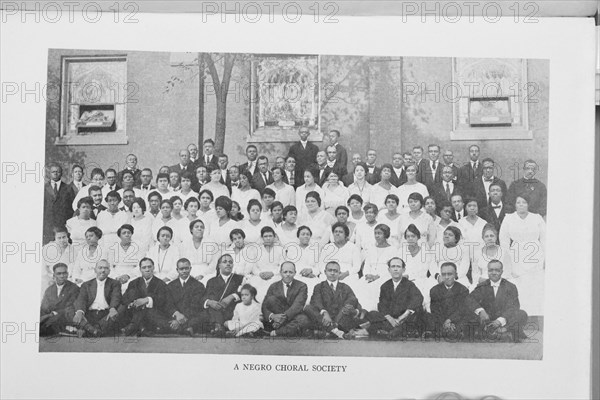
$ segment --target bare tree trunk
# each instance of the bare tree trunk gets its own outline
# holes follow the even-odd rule
[[[236,54],[226,54],[224,58],[223,78],[220,83],[219,75],[211,55],[209,53],[206,57],[207,65],[213,82],[213,86],[216,98],[216,110],[215,133],[215,151],[222,154],[224,146],[226,127],[226,110],[227,96],[231,78],[232,70],[235,63]]]
[[[205,93],[204,89],[205,81],[205,72],[204,74],[205,64],[204,53],[199,52],[198,55],[199,81],[199,90],[198,94],[199,98],[198,126],[197,145],[200,149],[199,154],[200,156],[202,153],[202,146],[204,139],[204,106],[205,98],[204,100]]]

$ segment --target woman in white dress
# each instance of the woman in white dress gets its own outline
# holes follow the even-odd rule
[[[224,196],[229,198],[231,196],[228,187],[220,182],[222,175],[219,168],[210,164],[207,168],[208,174],[209,172],[210,181],[203,186],[202,189],[211,191],[215,199],[219,198],[220,196]]]
[[[172,213],[173,207],[172,203],[170,199],[165,199],[161,201],[160,206],[161,214],[154,219],[152,227],[152,237],[155,243],[150,246],[151,249],[158,239],[158,233],[161,228],[165,226],[169,227],[173,233],[178,227],[176,226],[177,222],[172,217]]]
[[[205,230],[205,225],[202,220],[197,219],[189,224],[189,229],[191,232],[191,236],[183,241],[179,248],[180,256],[186,258],[190,261],[192,268],[192,275],[206,286],[208,280],[216,275],[216,263],[219,250],[213,242],[208,241],[204,238]]]
[[[433,249],[437,252],[437,251],[441,251],[441,248],[444,244],[444,232],[448,226],[454,226],[460,229],[459,223],[452,221],[452,215],[454,215],[454,208],[450,202],[446,200],[440,206],[440,219],[436,222],[433,223],[434,238],[431,247]]]
[[[279,244],[285,248],[291,243],[298,243],[298,239],[297,234],[298,226],[296,225],[297,217],[297,210],[295,206],[286,206],[283,210],[282,214],[283,216],[283,223],[274,229],[278,238]]]
[[[363,206],[364,202],[360,195],[354,194],[348,198],[347,205],[349,207],[350,213],[348,217],[348,221],[357,224],[361,223],[366,221],[365,214],[363,210]]]
[[[311,230],[313,234],[313,241],[318,243],[322,247],[329,242],[329,234],[331,225],[335,222],[335,218],[321,208],[321,197],[319,193],[315,191],[312,191],[307,194],[304,201],[306,212],[304,215],[302,213],[298,219],[298,224],[308,226]]]
[[[120,240],[117,235],[117,230],[124,224],[129,223],[130,219],[129,213],[119,210],[118,206],[121,200],[121,198],[117,191],[112,191],[107,194],[105,198],[108,205],[107,209],[102,211],[98,214],[96,219],[97,225],[103,232],[103,236],[100,243],[105,250],[110,249],[114,244],[118,244]]]
[[[506,279],[513,282],[511,260],[510,254],[498,244],[498,232],[493,224],[486,224],[482,232],[484,244],[483,248],[474,250],[474,259],[472,263],[472,278],[473,282],[471,288],[471,292],[479,284],[488,279],[487,267],[489,262],[493,260],[498,260],[502,262],[503,266],[503,271],[502,278]]]
[[[271,171],[272,171],[273,183],[267,186],[267,187],[272,189],[275,193],[275,199],[281,202],[284,206],[291,205],[295,205],[296,199],[296,194],[294,188],[290,185],[284,182],[283,178],[285,175],[283,168],[277,167],[273,167]]]
[[[240,206],[238,202],[234,200],[232,200],[232,208],[230,212],[230,218],[235,221],[239,222],[244,220],[244,215],[241,211],[241,210]]]
[[[434,224],[436,224],[440,219],[436,212],[437,210],[437,204],[435,200],[432,196],[428,196],[424,198],[424,208],[423,206],[424,211],[432,217]]]
[[[348,226],[350,232],[349,241],[353,243],[357,243],[356,242],[355,232],[357,224],[348,220],[350,213],[349,208],[343,205],[341,205],[336,208],[335,213],[336,222],[339,222],[347,226]],[[330,235],[330,242],[334,242],[333,231]]]
[[[188,171],[187,171],[182,174],[181,179],[181,189],[178,193],[178,195],[181,199],[184,204],[187,204],[187,200],[191,198],[198,198],[198,193],[192,190],[191,186],[194,176],[194,174]]]
[[[173,206],[173,209],[171,215],[173,220],[173,224],[172,226],[174,234],[173,240],[176,245],[178,245],[190,236],[189,229],[189,220],[182,214],[183,208],[183,202],[179,195],[176,195],[171,198],[171,202]]]
[[[143,199],[138,197],[133,202],[131,207],[132,209],[132,217],[130,223],[134,229],[134,233],[132,237],[132,241],[138,244],[140,248],[140,254],[146,254],[150,247],[153,243],[152,230],[153,218],[145,214],[145,203]]]
[[[277,230],[281,225],[283,222],[283,208],[284,208],[283,204],[279,201],[274,201],[271,205],[270,209],[271,211],[270,215],[269,222],[272,227]]]
[[[247,242],[262,244],[261,230],[264,226],[271,225],[269,222],[261,218],[262,214],[262,205],[260,201],[253,199],[251,199],[248,204],[247,209],[249,217],[241,222],[240,227],[245,233]]]
[[[426,310],[430,313],[430,289],[438,283],[435,278],[435,271],[431,271],[431,267],[435,259],[434,254],[428,253],[425,245],[419,242],[421,234],[417,227],[411,223],[404,232],[404,245],[402,250],[401,257],[405,263],[405,272],[404,276],[414,283],[421,292],[424,299],[423,304]]]
[[[526,194],[516,196],[515,213],[506,215],[500,229],[500,244],[504,251],[509,252],[512,263],[512,273],[513,281],[518,288],[521,307],[531,315],[543,315],[544,283],[545,244],[546,232],[546,224],[541,215],[528,211],[530,197]]]
[[[348,189],[339,183],[339,177],[335,171],[331,171],[328,176],[327,182],[323,186],[323,193],[324,191],[323,199],[324,209],[332,215],[335,215],[335,211],[337,207],[345,205],[350,195]]]
[[[368,169],[366,163],[360,162],[354,166],[354,178],[353,183],[348,186],[348,190],[350,195],[356,194],[360,196],[364,203],[371,203],[372,185],[367,182],[366,177]]]
[[[211,191],[207,189],[202,189],[199,194],[199,198],[200,206],[197,212],[197,217],[204,222],[206,227],[209,227],[212,222],[218,220],[215,210],[211,206],[214,200],[213,195]]]
[[[261,236],[263,244],[259,247],[258,260],[254,263],[251,275],[248,282],[257,289],[258,293],[257,298],[259,302],[262,302],[269,287],[273,283],[281,280],[280,269],[280,265],[285,259],[285,255],[283,247],[275,244],[275,233],[273,228],[269,226],[264,226],[261,231]]]
[[[234,265],[233,269],[233,273],[244,276],[245,277],[244,282],[247,282],[250,278],[255,263],[258,259],[258,254],[260,247],[257,243],[247,243],[245,240],[246,236],[243,230],[238,228],[231,231],[230,238],[233,244],[225,251],[232,256]],[[219,267],[215,267],[215,274],[217,269]]]
[[[414,224],[421,233],[421,238],[419,239],[419,243],[424,243],[430,246],[433,244],[434,236],[434,226],[432,217],[424,211],[422,209],[424,202],[423,196],[419,193],[415,192],[410,194],[408,198],[409,212],[402,214],[398,220],[399,223],[398,228],[398,232],[405,232],[410,224]],[[403,237],[400,238],[401,246],[403,241]]]
[[[261,199],[260,193],[255,189],[251,188],[250,184],[251,178],[247,173],[241,171],[239,178],[239,188],[233,187],[232,190],[232,200],[237,201],[240,205],[240,209],[242,213],[246,218],[248,217],[247,208],[249,200],[254,199],[260,201]]]
[[[286,260],[293,262],[295,264],[297,273],[295,278],[305,283],[308,288],[308,301],[310,301],[315,285],[321,281],[320,276],[320,261],[319,244],[312,241],[312,232],[308,226],[302,226],[297,229],[297,242],[284,247],[286,252]]]
[[[472,285],[467,276],[469,270],[470,264],[469,249],[462,245],[461,242],[462,235],[460,229],[455,226],[448,226],[445,230],[443,235],[444,245],[440,247],[439,252],[436,249],[434,262],[438,265],[435,267],[432,265],[429,270],[432,271],[434,279],[441,283],[440,274],[440,269],[442,264],[446,262],[453,262],[457,267],[457,281],[468,288]]]
[[[72,244],[78,251],[86,242],[85,234],[88,229],[93,226],[97,226],[96,220],[92,219],[91,216],[93,205],[93,201],[91,197],[85,197],[80,199],[77,205],[78,209],[78,215],[76,215],[66,221],[66,226],[70,234]]]
[[[66,227],[53,227],[54,237],[54,241],[50,242],[42,247],[42,258],[43,262],[42,273],[42,296],[48,286],[54,282],[53,273],[53,266],[58,263],[63,263],[67,265],[69,269],[69,271],[72,271],[72,265],[75,261],[77,253],[75,248],[71,245],[68,231]]]
[[[184,202],[184,206],[185,214],[183,211],[182,213],[187,219],[186,223],[188,224],[200,218],[197,214],[200,207],[200,203],[197,197],[190,197]]]
[[[176,268],[176,264],[180,257],[179,248],[175,245],[172,244],[173,230],[168,226],[162,226],[157,233],[157,243],[151,247],[146,256],[154,261],[154,274],[157,278],[161,279],[167,283],[172,280],[177,279],[178,275]]]
[[[461,230],[463,237],[463,244],[469,246],[471,260],[473,263],[474,254],[482,249],[485,245],[482,237],[483,229],[488,222],[478,216],[478,204],[476,199],[474,198],[467,197],[465,201],[465,206],[466,216],[458,221],[458,224]]]
[[[409,164],[405,169],[407,178],[407,182],[399,186],[397,192],[400,202],[399,209],[400,207],[400,213],[405,213],[410,211],[408,200],[409,200],[409,196],[413,193],[420,193],[423,198],[424,198],[430,195],[426,186],[416,180],[417,170],[417,166],[413,164]]]
[[[361,255],[360,250],[355,244],[348,241],[349,234],[349,230],[346,225],[336,222],[332,227],[334,242],[325,245],[321,253],[321,280],[326,279],[324,271],[328,262],[335,261],[339,263],[340,267],[340,272],[339,280],[353,288],[355,288],[359,279],[358,274],[361,267]]]
[[[120,282],[123,294],[127,288],[129,283],[134,279],[140,276],[139,262],[143,257],[146,252],[141,252],[140,245],[132,241],[132,237],[134,233],[134,227],[129,224],[124,224],[119,229],[117,233],[121,241],[117,246],[113,246],[113,248],[109,249],[107,259],[111,268],[110,277]]]
[[[232,202],[230,198],[225,196],[219,196],[215,201],[215,209],[218,219],[209,225],[208,233],[210,240],[218,244],[220,249],[225,250],[231,243],[230,234],[233,229],[238,228],[238,222],[232,220],[229,215],[231,210]]]
[[[361,251],[361,259],[365,260],[367,249],[375,245],[375,241],[374,230],[378,223],[377,218],[378,210],[376,205],[368,203],[364,207],[365,218],[366,218],[365,222],[359,223],[357,224],[355,232],[356,244]]]
[[[375,244],[367,249],[366,254],[365,261],[362,272],[363,274],[355,288],[355,292],[363,309],[368,310],[376,310],[380,292],[380,286],[392,277],[389,275],[387,263],[390,259],[398,255],[398,249],[390,245],[389,241],[391,232],[388,225],[379,223],[374,230]]]
[[[389,194],[397,194],[397,188],[391,184],[390,180],[392,175],[393,168],[391,164],[383,164],[381,168],[380,178],[380,182],[372,186],[371,203],[377,204],[378,209],[382,210],[386,208],[386,200]]]
[[[316,172],[311,168],[307,168],[304,173],[304,184],[300,186],[296,189],[296,205],[298,212],[299,219],[303,218],[308,212],[305,201],[308,193],[313,192],[318,193],[321,199],[324,195],[323,190],[315,181]],[[320,209],[322,207],[319,205]]]
[[[82,246],[78,252],[75,261],[72,266],[71,279],[73,282],[80,286],[83,282],[96,278],[95,269],[96,263],[102,259],[107,259],[98,243],[102,236],[102,231],[95,226],[88,228],[85,234],[86,238],[86,245]]]
[[[388,241],[394,248],[398,249],[400,245],[400,234],[398,230],[399,222],[398,217],[399,219],[400,215],[397,210],[398,209],[399,199],[397,195],[393,194],[388,194],[385,199],[385,209],[382,209],[378,214],[378,221],[383,224],[387,225],[390,229],[390,235]]]

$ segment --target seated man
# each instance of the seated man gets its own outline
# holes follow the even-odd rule
[[[370,323],[368,330],[372,333],[390,338],[402,336],[407,336],[413,333],[419,333],[422,328],[422,311],[423,297],[421,293],[414,283],[403,277],[405,273],[405,263],[400,257],[393,257],[388,262],[388,270],[392,278],[381,285],[378,307],[378,311],[372,311],[368,313],[367,318]]]
[[[489,279],[479,284],[467,298],[467,305],[468,309],[478,316],[480,324],[483,329],[483,333],[490,335],[503,334],[510,332],[514,341],[517,342],[526,337],[523,331],[523,328],[527,322],[528,316],[526,312],[520,309],[517,287],[501,277],[503,272],[503,265],[501,261],[497,260],[491,260],[488,264],[488,275]],[[473,318],[476,315],[471,314]]]
[[[322,328],[340,339],[344,339],[344,333],[348,333],[356,328],[362,328],[362,324],[368,322],[358,318],[361,313],[361,307],[352,289],[346,284],[339,281],[340,271],[340,264],[335,261],[331,261],[326,264],[325,269],[326,280],[318,284],[314,288],[310,303],[305,308],[305,312],[309,317],[317,328]]]
[[[166,332],[170,331],[170,326],[167,312],[173,307],[169,304],[169,298],[166,283],[160,279],[154,277],[154,262],[149,258],[145,257],[140,260],[139,264],[141,276],[130,282],[123,296],[121,305],[118,311],[123,317],[123,321],[129,323],[121,330],[125,335],[130,336],[138,334],[150,334],[153,332]]]
[[[463,285],[456,281],[457,271],[457,266],[452,262],[446,262],[441,265],[440,274],[442,281],[430,290],[430,298],[431,314],[428,314],[428,331],[437,331],[440,336],[458,339],[461,332],[462,326],[465,321],[466,298],[469,294],[469,290]]]
[[[203,308],[208,311],[209,323],[212,328],[210,333],[216,335],[223,335],[225,332],[224,322],[232,319],[235,306],[241,299],[239,291],[245,276],[232,273],[233,269],[233,257],[229,254],[222,254],[217,263],[218,274],[207,282],[207,288],[202,302]]]
[[[74,303],[79,293],[79,287],[74,283],[67,280],[69,274],[67,265],[63,263],[58,263],[53,266],[53,275],[55,283],[47,288],[43,297],[40,312],[40,335],[44,336],[49,335],[54,335],[64,330],[73,317],[74,309]]]
[[[281,264],[280,271],[281,281],[271,284],[266,293],[262,306],[262,311],[263,315],[267,320],[265,323],[265,330],[270,331],[270,336],[295,336],[304,328],[308,326],[310,321],[306,315],[302,312],[307,300],[307,293],[308,289],[306,284],[300,281],[294,279],[296,272],[296,268],[294,263],[290,261],[286,261]]]
[[[167,286],[173,308],[171,314],[173,318],[170,323],[171,329],[178,332],[184,332],[190,336],[194,336],[194,330],[202,330],[202,325],[208,324],[208,315],[203,309],[202,304],[202,300],[205,293],[205,288],[203,284],[190,275],[192,269],[190,261],[186,258],[182,258],[177,261],[177,271],[179,275],[178,279],[169,282]]]
[[[96,263],[95,269],[96,278],[90,280],[83,283],[76,301],[75,302],[75,315],[73,319],[73,324],[79,328],[78,332],[79,336],[86,334],[94,337],[115,334],[114,329],[116,325],[116,319],[118,314],[117,309],[121,302],[121,286],[120,282],[108,277],[110,270],[110,265],[107,260],[103,259]]]

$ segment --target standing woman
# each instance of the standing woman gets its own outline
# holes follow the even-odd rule
[[[97,226],[96,220],[92,219],[91,216],[93,206],[93,202],[92,198],[88,196],[79,200],[77,205],[78,211],[78,215],[74,216],[66,221],[66,226],[70,234],[73,246],[75,246],[78,251],[81,246],[85,245],[86,241],[85,234],[88,229],[93,226]]]
[[[484,244],[483,248],[479,249],[476,248],[474,252],[474,259],[472,263],[472,282],[471,292],[480,283],[488,279],[487,268],[488,263],[492,260],[500,260],[503,264],[503,271],[502,278],[506,279],[514,283],[512,275],[512,269],[510,253],[501,247],[498,243],[498,232],[493,224],[486,224],[482,232]]]
[[[318,244],[312,241],[312,232],[308,226],[301,226],[297,229],[296,236],[296,244],[285,246],[286,254],[286,260],[293,262],[296,266],[297,275],[294,278],[308,285],[308,299],[311,298],[315,285],[321,281],[320,276],[319,253],[319,248]]]
[[[440,218],[436,213],[437,205],[435,200],[432,196],[428,196],[424,198],[424,211],[432,217],[434,224],[438,223],[440,219]]]
[[[189,237],[188,219],[182,214],[183,202],[179,195],[176,195],[171,198],[171,202],[173,206],[172,214],[171,215],[173,219],[173,223],[172,227],[174,232],[174,243],[178,245],[185,239]]]
[[[454,214],[454,209],[452,205],[449,201],[443,201],[440,206],[440,217],[438,221],[434,223],[434,237],[433,246],[436,246],[436,248],[441,248],[445,242],[443,240],[444,232],[448,226],[454,226],[460,229],[459,224],[451,219]]]
[[[464,239],[464,243],[468,243],[474,250],[470,256],[473,263],[474,253],[481,250],[484,246],[484,242],[482,238],[483,229],[488,222],[478,216],[478,204],[476,199],[467,197],[465,201],[466,217],[462,218],[457,222],[459,226]]]
[[[307,168],[304,172],[304,184],[300,186],[296,189],[296,205],[298,209],[298,213],[299,219],[304,217],[308,211],[306,205],[306,197],[308,193],[315,192],[319,195],[319,199],[322,199],[324,195],[322,188],[315,182],[315,177],[318,173],[312,168]],[[320,202],[319,200],[319,207],[321,207]]]
[[[388,225],[380,223],[376,225],[374,232],[375,244],[366,250],[365,262],[363,268],[363,274],[356,289],[356,293],[360,303],[365,310],[376,310],[380,291],[380,286],[385,282],[391,278],[388,269],[387,261],[396,256],[398,251],[394,246],[391,246],[389,242],[391,231]]]
[[[158,240],[158,232],[162,227],[167,226],[171,229],[171,237],[173,234],[173,227],[175,226],[175,222],[172,217],[172,212],[173,208],[172,203],[170,199],[163,199],[160,204],[160,210],[161,212],[160,217],[156,217],[153,222],[152,231],[153,239]]]
[[[405,232],[410,224],[414,224],[421,233],[419,243],[425,243],[429,246],[433,245],[434,236],[434,229],[433,220],[431,216],[422,210],[424,203],[424,197],[419,193],[415,192],[408,195],[409,212],[402,214],[398,220],[399,221],[398,230],[400,232]],[[403,241],[401,237],[401,246]]]
[[[239,202],[241,212],[246,217],[248,217],[247,208],[249,201],[253,199],[260,201],[261,197],[260,193],[255,189],[251,188],[250,184],[251,178],[247,172],[243,171],[244,172],[240,172],[239,179],[239,187],[232,187],[232,200]]]
[[[109,207],[105,210],[100,212],[97,217],[97,226],[103,231],[102,244],[104,251],[108,251],[114,245],[118,244],[121,241],[117,234],[117,230],[124,224],[129,223],[130,219],[129,213],[118,209],[121,197],[117,191],[111,191],[104,197]]]
[[[102,236],[102,231],[95,226],[88,228],[85,234],[86,240],[86,245],[82,246],[78,252],[72,268],[71,280],[79,286],[84,282],[96,277],[95,269],[96,263],[102,259],[107,259],[98,243]]]
[[[433,276],[439,283],[441,280],[440,270],[443,263],[448,262],[454,263],[457,267],[457,281],[469,288],[471,284],[467,276],[469,270],[470,264],[469,249],[461,244],[462,235],[460,229],[455,226],[448,226],[444,232],[443,239],[444,244],[440,249],[435,251],[435,262],[437,263],[437,267]]]
[[[295,205],[296,199],[296,194],[294,188],[290,185],[284,182],[283,178],[285,175],[283,168],[277,167],[273,167],[271,171],[272,171],[273,183],[267,186],[267,187],[272,189],[275,193],[275,199],[283,204],[283,206],[291,205]]]
[[[335,241],[324,246],[321,255],[321,275],[324,280],[325,274],[325,266],[331,261],[335,261],[339,263],[340,267],[340,273],[339,280],[352,287],[356,287],[359,279],[358,274],[361,267],[361,253],[359,247],[348,241],[350,232],[346,225],[336,222],[331,229]]]
[[[210,179],[210,181],[203,186],[203,189],[210,190],[215,198],[218,198],[222,196],[230,198],[230,194],[229,190],[227,186],[220,182],[222,175],[219,167],[212,165],[208,165],[207,169]]]
[[[426,186],[416,180],[417,172],[417,165],[411,164],[406,167],[407,182],[399,186],[397,192],[400,202],[400,213],[410,212],[408,200],[409,202],[409,196],[413,193],[419,193],[423,198],[429,196],[428,190]],[[401,231],[402,233],[405,229]],[[423,204],[423,200],[421,203]]]
[[[215,201],[215,210],[218,219],[216,221],[212,221],[209,227],[209,236],[211,241],[218,244],[220,249],[226,249],[231,244],[230,235],[232,230],[238,227],[238,223],[232,220],[229,215],[232,206],[232,202],[230,198],[226,196],[220,196]]]
[[[367,249],[375,245],[375,241],[374,230],[378,223],[377,219],[378,209],[376,205],[368,203],[364,207],[365,218],[366,218],[365,222],[359,223],[357,224],[355,232],[355,241],[361,250],[363,261],[366,256]]]
[[[153,242],[152,230],[153,218],[145,214],[146,208],[145,201],[140,196],[134,199],[131,207],[132,209],[132,217],[130,222],[135,232],[132,237],[132,241],[138,244],[140,248],[140,254],[146,254]]]
[[[393,169],[392,165],[387,163],[382,165],[381,169],[380,178],[381,179],[379,182],[372,186],[371,202],[377,205],[378,209],[382,210],[386,208],[386,200],[390,194],[396,195],[397,189],[390,181],[392,174]]]
[[[262,244],[261,229],[265,226],[270,225],[268,222],[261,218],[262,214],[262,205],[260,201],[253,199],[251,199],[248,204],[247,209],[249,218],[245,220],[240,224],[240,228],[245,232],[246,238],[246,242],[253,243]]]
[[[332,215],[335,215],[335,210],[340,206],[344,206],[346,203],[350,195],[348,189],[342,185],[339,184],[339,180],[340,178],[335,171],[331,171],[328,176],[327,181],[323,186],[324,196],[323,197],[324,209]]]
[[[279,244],[285,248],[289,243],[298,243],[298,235],[297,237],[298,226],[296,225],[297,217],[297,210],[295,206],[285,206],[282,213],[283,219],[283,223],[275,229],[275,231],[279,241]]]
[[[405,262],[405,272],[404,276],[414,283],[421,292],[424,299],[423,304],[426,310],[430,312],[430,289],[438,283],[434,277],[435,271],[431,271],[431,267],[432,263],[435,259],[434,255],[426,252],[427,249],[419,241],[421,233],[414,224],[410,224],[404,232],[405,245],[402,250],[401,257]]]
[[[546,235],[546,225],[541,215],[529,211],[530,196],[526,193],[516,197],[514,213],[506,215],[500,229],[500,244],[504,251],[510,252],[513,261],[512,268],[513,281],[518,289],[522,308],[532,315],[543,315],[545,243]]]
[[[400,234],[398,230],[399,222],[398,217],[399,219],[400,215],[397,210],[398,209],[399,199],[397,195],[393,194],[388,194],[385,199],[385,209],[381,210],[378,215],[378,219],[380,223],[387,225],[390,229],[389,242],[394,248],[398,249],[400,246]]]
[[[42,277],[42,296],[48,286],[54,282],[53,273],[53,266],[58,263],[65,263],[71,271],[72,265],[74,263],[76,254],[75,248],[71,245],[70,240],[69,233],[66,227],[53,227],[54,237],[54,241],[52,241],[43,246],[42,251],[43,262]]]
[[[360,223],[366,221],[365,215],[363,210],[363,206],[364,202],[361,196],[356,194],[352,194],[348,199],[347,204],[350,210],[350,215],[349,213],[348,221],[352,222],[358,225]]]
[[[154,275],[167,283],[178,278],[178,273],[176,269],[176,264],[180,257],[178,246],[172,244],[173,230],[168,226],[162,226],[157,233],[157,243],[151,247],[146,256],[154,261]]]
[[[192,235],[183,241],[179,248],[181,257],[186,258],[190,261],[193,275],[196,279],[205,285],[211,277],[216,275],[216,249],[214,243],[210,243],[204,239],[205,227],[204,222],[198,219],[189,223],[188,228]]]
[[[312,191],[306,194],[305,203],[306,214],[300,214],[298,221],[299,224],[308,226],[311,230],[313,234],[313,241],[318,243],[320,247],[322,247],[329,242],[329,234],[331,225],[335,222],[335,218],[321,208],[321,195],[316,191]]]
[[[366,177],[368,169],[366,163],[358,162],[354,167],[354,179],[353,183],[348,186],[348,190],[351,195],[359,195],[364,203],[371,203],[372,185],[367,182]]]
[[[197,212],[197,217],[205,222],[205,224],[207,227],[214,221],[218,219],[215,210],[211,206],[214,200],[213,195],[211,191],[207,189],[202,189],[199,195],[200,208]]]
[[[132,237],[134,233],[134,229],[132,225],[128,224],[124,224],[119,229],[117,234],[121,240],[119,245],[108,251],[108,261],[111,268],[110,277],[120,282],[122,293],[127,289],[129,282],[140,276],[139,263],[144,254],[140,250],[140,245],[132,241]]]

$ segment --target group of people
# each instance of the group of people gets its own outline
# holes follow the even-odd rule
[[[122,329],[125,334],[161,331],[193,334],[198,331],[232,335],[263,334],[289,336],[317,330],[339,337],[449,333],[461,335],[475,319],[494,332],[514,332],[513,339],[521,338],[527,316],[520,305],[534,315],[542,315],[546,197],[546,186],[535,177],[538,167],[533,159],[523,162],[523,177],[508,185],[496,175],[495,162],[490,158],[481,159],[478,145],[469,146],[469,162],[460,167],[454,164],[452,151],[429,144],[427,159],[421,146],[392,154],[392,162],[376,166],[377,152],[369,149],[364,163],[359,154],[354,154],[348,171],[348,156],[335,129],[328,133],[329,145],[322,150],[308,140],[311,131],[304,127],[299,130],[300,141],[291,146],[287,157],[277,157],[273,168],[253,144],[247,147],[245,164],[228,166],[228,156],[214,154],[214,141],[206,139],[201,156],[193,143],[180,152],[177,165],[160,167],[155,179],[151,168],[138,169],[136,155],[128,155],[123,170],[94,168],[85,184],[81,165],[72,166],[72,183],[64,183],[60,164],[49,164],[50,179],[45,188],[42,332],[54,334],[68,328],[93,336]]]

